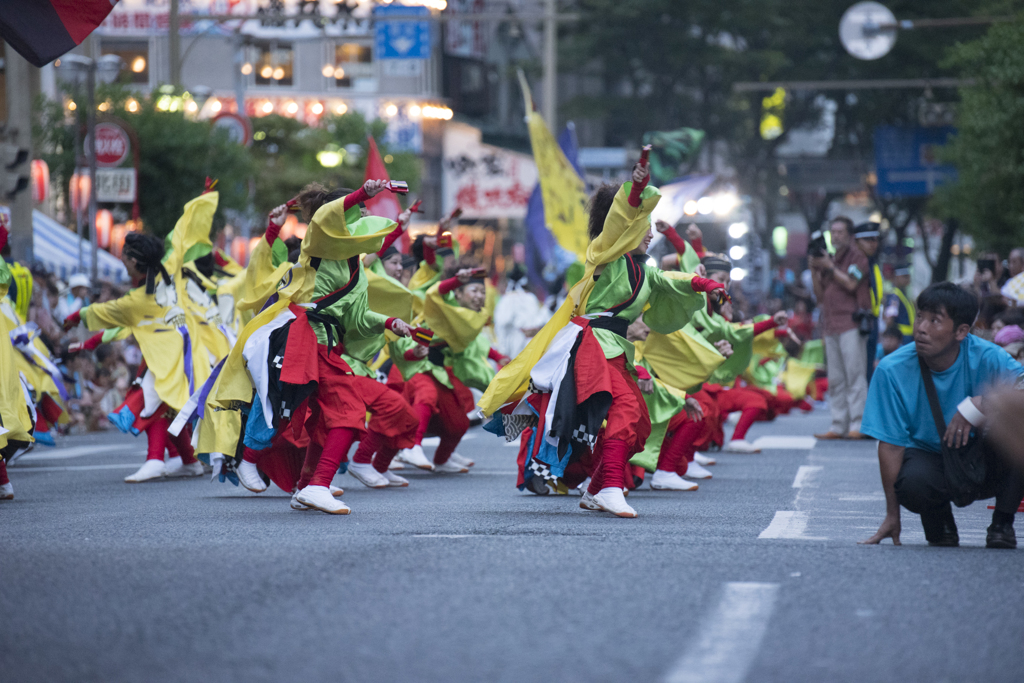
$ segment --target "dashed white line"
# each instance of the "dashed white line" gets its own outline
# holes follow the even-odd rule
[[[789,539],[812,540],[828,540],[827,538],[806,536],[805,532],[809,521],[809,513],[805,511],[777,511],[770,525],[759,534],[758,539]]]
[[[714,610],[706,616],[699,630],[700,636],[690,650],[682,656],[665,676],[665,683],[741,683],[746,677],[750,667],[759,650],[777,598],[779,585],[771,583],[734,582],[725,584],[722,596]]]
[[[813,466],[803,465],[799,467],[791,488],[801,488],[807,486],[814,486],[810,482],[816,473],[820,472],[824,468],[821,466]]]
[[[809,450],[815,447],[816,441],[815,437],[795,436],[764,436],[757,439],[754,443],[755,447],[761,449],[778,449]]]

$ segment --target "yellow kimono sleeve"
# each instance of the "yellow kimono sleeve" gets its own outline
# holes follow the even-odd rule
[[[496,293],[493,287],[487,282],[485,306],[478,312],[448,303],[440,292],[440,284],[436,284],[428,290],[424,304],[424,318],[429,328],[445,341],[454,354],[461,353],[474,342],[493,314],[496,298]]]
[[[816,365],[804,363],[794,358],[789,358],[786,363],[786,367],[780,376],[786,390],[797,400],[804,398],[807,394],[807,387],[814,377],[816,370]]]
[[[248,311],[258,311],[273,294],[278,289],[278,285],[292,267],[290,262],[281,263],[275,268],[272,264],[272,248],[264,239],[260,237],[250,256],[250,260],[244,274],[244,295],[240,298],[236,298],[236,306],[239,310]]]
[[[131,290],[126,294],[116,300],[91,304],[81,310],[81,320],[89,330],[102,330],[123,327],[134,327],[141,321],[146,309],[156,305],[146,301],[147,296],[143,287],[139,287]]]
[[[351,233],[346,222],[343,197],[319,207],[310,222],[301,245],[300,263],[307,266],[313,258],[341,261],[357,255],[376,252],[381,248],[384,238],[393,230],[393,223],[389,221],[377,230],[357,235]]]
[[[408,287],[412,291],[428,289],[431,284],[439,275],[439,271],[423,261],[410,279]]]
[[[661,334],[652,331],[647,338],[644,348],[644,358],[653,368],[665,385],[684,391],[705,382],[726,359],[715,348],[700,335],[690,335],[681,329],[668,335]]]
[[[219,200],[219,192],[214,191],[198,196],[187,203],[170,236],[170,247],[163,261],[165,269],[173,276],[187,262],[203,256],[212,250],[212,243],[209,236],[213,219]]]
[[[371,310],[387,317],[398,318],[406,322],[412,321],[413,315],[413,310],[416,300],[415,295],[396,280],[386,275],[380,275],[367,268],[363,270],[367,278],[367,291],[368,303]]]

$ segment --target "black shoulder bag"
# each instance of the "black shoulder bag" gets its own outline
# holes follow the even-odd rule
[[[944,439],[946,426],[930,369],[919,356],[921,372],[933,417],[939,435],[946,483],[953,502],[957,507],[964,507],[981,498],[982,489],[986,474],[986,451],[983,440],[977,433],[970,437],[966,445],[956,448],[948,446]]]

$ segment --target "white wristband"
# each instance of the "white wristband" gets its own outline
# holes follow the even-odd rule
[[[957,407],[958,412],[970,423],[976,427],[980,427],[983,423],[985,419],[984,415],[974,404],[970,397],[963,400]]]

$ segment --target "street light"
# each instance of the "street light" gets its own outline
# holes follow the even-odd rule
[[[96,157],[96,137],[95,133],[96,117],[95,91],[97,79],[104,84],[114,83],[124,64],[120,56],[112,54],[104,55],[95,60],[75,54],[67,54],[61,60],[60,70],[68,69],[67,73],[72,75],[77,89],[80,79],[85,78],[87,102],[87,127],[89,143],[86,153],[88,158],[90,182],[89,216],[91,252],[90,281],[96,283],[98,266],[96,219],[97,206]],[[80,218],[78,222],[79,242],[79,268],[81,271],[81,223]]]

